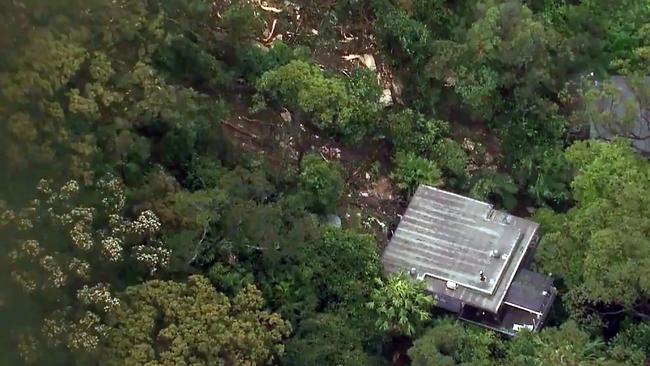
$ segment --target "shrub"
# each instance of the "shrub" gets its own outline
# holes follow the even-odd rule
[[[350,327],[350,320],[346,316],[335,313],[322,313],[308,319],[301,324],[296,333],[288,342],[282,364],[288,366],[316,366],[327,365],[350,366],[374,366],[383,364],[379,359],[375,359],[364,352],[362,342],[362,334],[354,327]]]
[[[431,50],[432,34],[426,25],[410,17],[402,11],[398,10],[393,10],[384,13],[378,20],[377,25],[379,35],[388,50],[397,61],[409,61],[415,63],[421,63],[429,57]]]
[[[425,158],[420,157],[411,152],[398,151],[395,157],[396,168],[391,177],[396,180],[397,186],[400,189],[409,197],[412,195],[419,184],[425,184],[435,186],[443,185],[442,174],[436,163]]]
[[[177,37],[169,42],[168,46],[159,48],[154,55],[154,61],[158,67],[173,76],[181,79],[185,79],[197,84],[206,84],[210,89],[219,90],[232,84],[232,74],[228,71],[223,63],[205,49],[203,45],[184,37]]]
[[[352,76],[346,81],[347,95],[347,102],[342,109],[338,131],[350,142],[358,142],[375,131],[381,112],[381,107],[378,101],[381,93],[381,89],[377,80],[375,73],[365,68],[358,68],[353,71]]]
[[[308,208],[317,213],[323,214],[332,213],[335,209],[344,187],[344,182],[339,169],[335,164],[325,161],[315,154],[304,156],[302,163],[302,171],[299,177],[299,184],[302,192],[305,196],[305,201]]]
[[[263,28],[263,21],[252,2],[243,1],[230,6],[223,14],[219,25],[227,31],[230,39],[238,43],[248,40],[253,39],[260,34]]]
[[[371,291],[373,280],[380,275],[380,265],[375,243],[372,236],[360,234],[351,231],[332,228],[324,231],[321,238],[304,246],[303,251],[304,260],[312,275],[314,285],[319,289],[320,298],[323,303],[333,306],[340,304],[347,305],[352,309],[365,302]]]
[[[345,83],[341,80],[336,78],[329,78],[315,65],[299,60],[295,60],[285,65],[267,72],[260,77],[256,84],[257,90],[268,98],[279,102],[289,108],[312,116],[316,125],[320,128],[326,130],[333,130],[337,119],[340,114],[340,109],[347,99]]]
[[[207,276],[210,281],[218,290],[230,295],[236,294],[249,285],[254,283],[254,277],[252,273],[248,271],[248,269],[240,267],[233,268],[230,266],[217,262],[212,265],[208,271]]]
[[[264,104],[265,98],[277,102],[295,111],[303,112],[312,118],[317,127],[327,132],[338,134],[350,142],[358,142],[373,130],[373,121],[378,120],[381,109],[379,103],[380,88],[373,73],[367,70],[356,70],[350,79],[346,80],[326,74],[315,65],[301,60],[293,60],[287,64],[266,72],[257,80],[256,85],[259,94],[255,97]]]
[[[525,187],[530,195],[540,204],[548,203],[553,204],[558,204],[570,200],[569,182],[571,178],[571,171],[568,163],[562,150],[558,148],[552,148],[550,149],[532,149],[527,156],[514,165],[513,169],[517,174],[517,184],[521,187]]]
[[[436,143],[432,148],[432,151],[430,157],[437,162],[445,172],[456,177],[463,177],[466,175],[465,170],[467,164],[468,156],[459,143],[449,138],[444,138]]]
[[[517,200],[515,196],[519,189],[510,176],[489,170],[486,170],[473,176],[470,184],[471,188],[469,194],[470,197],[484,201],[491,201],[501,205],[508,210],[514,209],[517,204]]]
[[[402,274],[389,277],[387,281],[378,280],[377,287],[373,292],[371,296],[371,302],[367,303],[367,307],[376,312],[376,325],[380,330],[409,336],[413,336],[422,325],[426,321],[430,319],[430,310],[433,305],[433,298],[424,293],[424,283],[421,281],[414,281]]]
[[[413,360],[412,366],[441,365],[489,365],[494,364],[493,355],[497,351],[503,348],[503,344],[495,333],[477,327],[465,326],[457,321],[449,318],[437,319],[433,326],[414,342],[413,346],[408,351],[408,355]]]
[[[241,49],[238,54],[238,64],[239,74],[243,76],[248,82],[254,82],[263,74],[268,71],[285,65],[294,60],[301,60],[305,61],[309,59],[309,50],[302,47],[297,47],[293,48],[282,42],[275,42],[272,47],[267,50],[257,45],[254,45]]]
[[[420,154],[425,154],[429,152],[436,141],[449,132],[449,126],[447,122],[428,118],[420,113],[407,108],[399,112],[392,114],[388,117],[387,132],[391,141],[397,150],[410,151]]]

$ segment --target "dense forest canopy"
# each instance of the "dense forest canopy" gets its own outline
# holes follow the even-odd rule
[[[339,1],[157,0],[7,0],[0,3],[0,262],[0,347],[3,363],[38,365],[497,365],[644,365],[650,361],[650,162],[630,144],[630,134],[600,140],[588,139],[593,124],[649,124],[650,83],[643,82],[650,73],[650,0],[343,0]],[[540,333],[521,332],[511,340],[443,315],[416,280],[382,274],[380,254],[417,185],[428,184],[491,203],[516,215],[530,216],[541,225],[542,239],[533,264],[536,271],[553,274],[559,293],[548,326]],[[612,92],[611,76],[625,77],[634,84],[634,101],[617,100],[625,115],[592,107]]]

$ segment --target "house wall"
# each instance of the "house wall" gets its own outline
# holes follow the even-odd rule
[[[530,244],[519,268],[528,268],[534,259],[534,256],[539,243],[540,238],[538,230],[536,230],[531,240]]]

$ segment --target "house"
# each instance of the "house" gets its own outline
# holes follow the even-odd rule
[[[594,139],[601,139],[610,140],[615,137],[627,138],[635,149],[645,156],[650,158],[650,77],[640,78],[621,76],[613,76],[605,81],[600,81],[588,79],[584,79],[582,83],[586,85],[587,90],[596,91],[595,98],[586,100],[585,110],[589,124],[589,138]]]
[[[550,310],[556,294],[552,278],[526,269],[538,242],[538,224],[494,209],[490,204],[431,187],[422,184],[417,190],[388,245],[381,256],[384,269],[388,274],[404,272],[413,277],[425,282],[427,291],[437,300],[437,306],[458,315],[460,319],[512,336],[521,329],[540,330]]]

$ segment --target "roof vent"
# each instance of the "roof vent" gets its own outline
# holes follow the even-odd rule
[[[446,284],[447,289],[452,290],[456,290],[458,286],[459,285],[455,282],[451,281],[447,281]]]
[[[493,249],[489,252],[489,256],[493,258],[499,258],[500,254],[498,250],[497,249]]]
[[[485,282],[486,280],[486,276],[485,278],[484,273],[482,270],[479,272],[480,280],[481,282]]]

